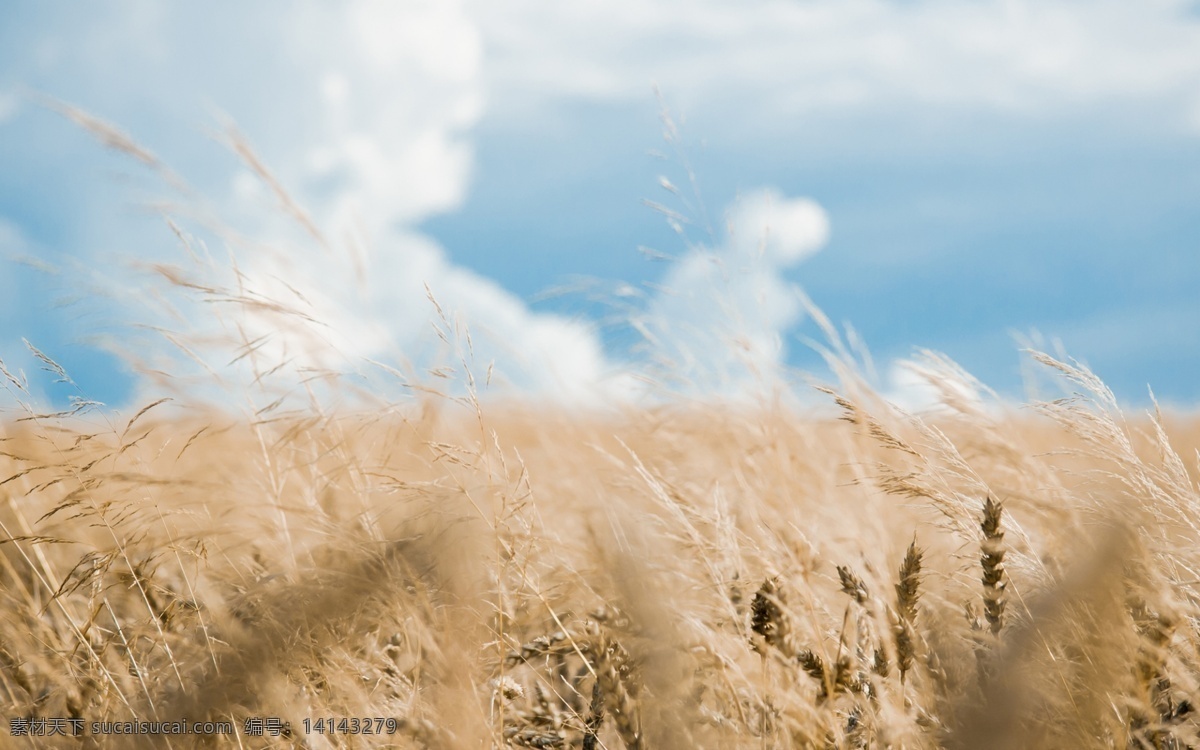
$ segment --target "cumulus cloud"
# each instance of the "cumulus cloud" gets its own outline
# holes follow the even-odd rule
[[[168,264],[167,277],[188,283],[197,303],[178,309],[195,342],[232,334],[256,343],[239,364],[304,377],[316,370],[342,370],[368,359],[409,366],[407,372],[467,358],[478,379],[495,363],[495,382],[570,401],[597,400],[610,391],[609,363],[595,331],[586,322],[536,312],[499,284],[452,262],[437,243],[414,228],[420,221],[460,207],[470,181],[473,158],[471,132],[484,112],[483,36],[462,2],[438,0],[399,4],[378,0],[332,5],[315,1],[291,4],[171,6],[125,0],[122,13],[98,10],[33,31],[11,77],[88,109],[150,141],[149,147],[187,178],[200,174],[196,187],[207,203],[201,210],[232,230],[213,233],[211,220],[183,225],[194,234],[191,261],[168,242],[139,243],[140,260]],[[237,149],[246,146],[241,167],[219,169],[192,129],[200,103],[237,128]],[[170,311],[152,295],[120,293],[113,296],[129,320],[160,323]],[[128,240],[110,236],[111,226],[89,228],[86,251],[96,255]],[[147,108],[172,126],[138,132]],[[438,351],[435,325],[452,339]],[[279,187],[286,188],[296,200],[281,206]],[[226,246],[201,250],[201,240]],[[116,284],[136,283],[117,274]]]
[[[830,229],[829,217],[817,203],[805,198],[787,198],[771,187],[743,194],[727,211],[726,235],[715,248],[699,247],[673,262],[640,323],[658,352],[693,387],[701,390],[736,391],[773,381],[786,355],[785,335],[803,319],[802,297],[788,278],[789,269],[819,250],[828,240]]]
[[[488,380],[493,391],[521,392],[568,404],[596,404],[629,392],[627,383],[608,360],[596,332],[587,322],[531,311],[525,303],[496,282],[450,262],[440,245],[414,232],[395,232],[385,240],[395,251],[378,253],[363,277],[357,276],[350,264],[310,242],[294,239],[259,245],[240,262],[235,280],[221,264],[191,266],[178,278],[192,288],[217,288],[217,292],[194,294],[198,301],[211,301],[222,320],[208,320],[190,328],[192,340],[212,335],[218,321],[227,333],[236,325],[238,339],[251,342],[255,361],[245,361],[243,371],[248,378],[284,363],[285,369],[272,377],[286,386],[290,374],[305,377],[324,372],[351,374],[374,371],[366,363],[373,360],[402,373],[403,382],[428,381],[428,369],[452,375],[446,387],[455,393],[472,377],[482,393]],[[390,393],[386,385],[376,383],[380,393]]]
[[[473,154],[468,133],[483,113],[484,98],[480,78],[483,53],[481,35],[458,2],[389,3],[382,0],[361,0],[348,6],[307,3],[286,15],[284,40],[295,68],[310,77],[312,88],[304,95],[319,98],[318,117],[302,134],[288,134],[300,153],[279,155],[280,164],[299,167],[297,176],[305,190],[319,200],[327,221],[342,225],[357,217],[378,232],[392,223],[408,224],[459,206],[469,182]]]
[[[729,209],[729,253],[748,260],[761,256],[766,264],[777,267],[792,265],[814,253],[827,243],[830,229],[828,217],[819,204],[807,199],[786,199],[776,189],[766,188],[744,195]]]

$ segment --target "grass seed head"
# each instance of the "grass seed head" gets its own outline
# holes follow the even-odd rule
[[[904,559],[899,569],[899,582],[895,587],[897,598],[897,622],[895,628],[897,660],[902,683],[907,673],[911,670],[916,654],[916,625],[918,614],[918,603],[920,596],[920,579],[923,552],[917,548],[915,538],[907,550]]]
[[[1004,562],[1005,553],[1004,532],[1001,528],[1002,505],[995,502],[989,495],[985,502],[981,528],[983,535],[981,562],[984,593],[985,617],[993,636],[998,636],[1003,627],[1006,604],[1005,591],[1007,584]]]

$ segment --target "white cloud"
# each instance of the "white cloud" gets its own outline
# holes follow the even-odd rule
[[[584,322],[531,311],[520,299],[495,282],[450,262],[440,247],[430,239],[411,232],[393,232],[385,241],[387,251],[377,253],[364,279],[357,278],[352,265],[309,242],[278,240],[269,247],[260,245],[240,263],[239,297],[246,300],[270,300],[271,305],[242,304],[223,308],[229,320],[239,320],[245,340],[270,339],[256,349],[258,371],[269,370],[277,363],[289,361],[287,372],[369,370],[362,361],[369,359],[404,367],[408,374],[420,379],[422,369],[438,365],[455,369],[458,384],[466,381],[465,365],[485,392],[483,383],[494,363],[497,372],[491,391],[515,389],[568,403],[594,405],[627,390],[606,357],[596,333]],[[204,280],[207,285],[223,276],[219,269]],[[440,344],[433,327],[443,330],[447,341]],[[211,321],[200,326],[202,333],[213,326]]]
[[[786,199],[773,189],[765,189],[745,196],[731,208],[729,220],[730,230],[729,249],[746,260],[762,255],[768,264],[776,266],[791,265],[814,253],[827,243],[830,229],[827,215],[819,205],[808,199]]]
[[[171,7],[126,0],[126,13],[97,13],[27,35],[31,53],[23,74],[31,85],[71,100],[73,84],[86,89],[75,102],[151,141],[149,147],[183,174],[210,174],[197,187],[245,240],[229,241],[238,276],[222,263],[185,264],[187,277],[230,292],[254,304],[195,304],[183,307],[196,340],[230,334],[239,326],[245,338],[271,337],[255,353],[260,371],[287,360],[285,371],[300,375],[311,368],[352,369],[364,358],[412,364],[415,371],[440,361],[431,327],[440,321],[425,293],[428,285],[451,321],[470,333],[474,375],[480,380],[495,359],[498,382],[570,401],[596,400],[609,392],[609,364],[597,335],[586,323],[536,312],[495,282],[453,263],[433,240],[413,229],[420,220],[460,207],[470,181],[473,158],[471,131],[484,112],[483,37],[462,3],[443,0],[397,3],[375,0],[333,5],[321,2]],[[141,134],[137,125],[149,106],[160,121],[191,122],[198,101],[227,114],[329,240],[327,246],[304,235],[278,208],[277,194],[248,166],[213,180],[214,167],[198,155],[196,133],[160,128]],[[151,295],[116,293],[130,319],[159,323],[162,310]],[[160,249],[141,259],[178,262],[179,256]],[[211,243],[225,240],[193,225]]]
[[[787,129],[787,116],[902,104],[1053,112],[1069,106],[1099,102],[1125,108],[1131,103],[1164,102],[1181,120],[1200,83],[1200,26],[1183,0],[1137,3],[1060,0],[989,0],[967,3],[939,0],[905,3],[882,0],[752,0],[734,4],[718,0],[613,0],[548,5],[531,0],[500,4],[474,0],[471,7],[485,34],[491,58],[487,73],[498,91],[506,91],[519,106],[545,105],[562,96],[638,100],[652,80],[687,110],[736,107],[739,123]]]
[[[371,236],[459,207],[469,183],[472,154],[470,131],[483,113],[482,42],[475,25],[458,2],[419,2],[398,4],[376,0],[363,0],[350,4],[301,3],[269,18],[280,34],[272,53],[286,58],[286,68],[264,71],[257,78],[266,88],[296,78],[298,85],[285,85],[284,95],[262,103],[245,103],[246,81],[230,80],[225,91],[211,94],[219,104],[228,98],[244,105],[230,111],[240,126],[247,129],[289,186],[297,188],[322,225],[341,231],[352,223],[366,222]],[[273,110],[254,121],[263,103]],[[280,119],[277,110],[290,115]]]
[[[784,198],[775,189],[765,188],[743,195],[728,210],[727,234],[717,248],[698,248],[673,263],[641,322],[660,354],[689,381],[685,387],[733,392],[773,382],[786,354],[784,337],[804,316],[801,296],[785,276],[788,269],[820,249],[829,240],[829,219],[821,207],[807,198]]]
[[[123,0],[114,7],[88,9],[66,18],[47,18],[21,35],[26,49],[9,52],[4,79],[67,100],[130,131],[186,175],[212,168],[197,148],[196,129],[211,128],[213,112],[225,113],[261,152],[286,185],[301,195],[324,226],[340,225],[356,214],[380,230],[394,222],[411,223],[459,207],[468,186],[473,155],[470,132],[484,112],[481,35],[460,2],[424,0],[399,4],[375,0],[333,4],[316,1],[249,4],[227,2],[168,6],[142,0]],[[211,196],[212,183],[198,185]]]

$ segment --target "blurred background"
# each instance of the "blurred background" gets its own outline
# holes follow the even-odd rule
[[[0,7],[0,352],[10,371],[27,371],[39,398],[60,402],[73,392],[44,374],[22,337],[65,367],[86,396],[118,406],[139,397],[146,384],[122,357],[133,324],[157,321],[143,267],[185,256],[162,213],[191,218],[197,243],[263,296],[294,295],[321,325],[320,342],[285,341],[277,355],[302,368],[372,360],[415,369],[437,365],[436,325],[470,327],[478,372],[493,364],[517,392],[587,403],[625,397],[671,370],[696,391],[735,391],[784,366],[819,371],[822,360],[804,341],[820,337],[797,286],[839,326],[849,322],[872,354],[880,388],[902,397],[910,382],[895,365],[921,347],[942,351],[1006,396],[1026,397],[1021,346],[1057,347],[1091,366],[1128,404],[1148,403],[1147,384],[1166,404],[1192,406],[1200,391],[1200,2],[1177,0],[1143,2],[864,0],[609,0],[602,2],[291,2],[172,4],[134,0],[69,6],[14,0]],[[125,132],[172,170],[170,175],[108,148],[53,107],[65,101]],[[320,228],[321,239],[298,231],[269,183],[230,147],[232,125]],[[195,325],[208,308],[175,305],[182,325]],[[247,241],[211,230],[213,215]],[[262,319],[259,328],[286,340],[275,324]]]

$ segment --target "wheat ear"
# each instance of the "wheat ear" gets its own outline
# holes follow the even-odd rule
[[[1006,601],[1004,594],[1007,584],[1004,565],[1005,548],[1004,543],[1004,532],[1001,528],[1002,505],[988,496],[984,505],[984,513],[981,526],[984,537],[981,547],[982,582],[984,589],[985,616],[993,636],[998,636],[1004,625]]]
[[[604,704],[613,718],[617,731],[627,750],[642,750],[643,746],[640,720],[636,702],[620,674],[621,665],[625,659],[623,650],[619,644],[602,634],[596,646],[596,656],[595,665],[597,680],[603,695]]]
[[[895,587],[897,598],[897,622],[895,630],[897,653],[897,661],[900,672],[900,680],[903,685],[907,673],[911,670],[915,656],[915,626],[918,613],[917,606],[920,593],[920,573],[923,552],[918,549],[914,540],[908,548],[899,570],[899,582]]]
[[[800,652],[795,643],[792,619],[786,608],[783,592],[776,579],[767,579],[756,593],[751,605],[751,627],[754,632],[761,636],[766,645],[774,648],[789,659],[797,658]],[[761,644],[754,643],[755,649],[764,654]]]

